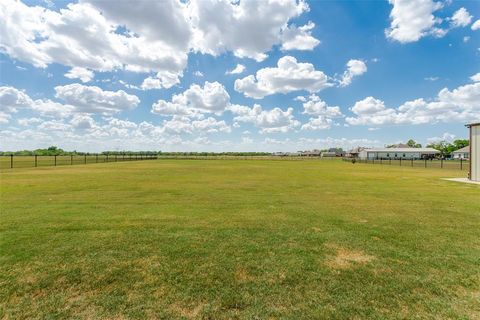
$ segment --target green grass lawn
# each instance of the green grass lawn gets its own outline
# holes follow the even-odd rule
[[[0,268],[0,318],[10,319],[57,318],[117,318],[306,319],[330,318],[339,319],[480,319],[480,186],[443,181],[442,177],[465,176],[465,172],[444,170],[348,163],[340,161],[217,161],[159,160],[11,170],[1,173]]]

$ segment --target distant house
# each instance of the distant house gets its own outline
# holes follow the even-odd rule
[[[337,158],[338,157],[343,157],[345,156],[345,152],[341,149],[337,148],[331,148],[327,150],[329,151],[327,152],[334,152]]]
[[[373,148],[371,149],[365,149],[361,151],[358,155],[359,158],[363,160],[378,159],[429,159],[440,153],[438,150],[431,148]]]
[[[359,153],[365,149],[367,148],[361,147],[357,147],[353,149],[347,152],[346,151],[345,157],[350,158],[357,158],[359,157]]]
[[[321,157],[324,158],[333,158],[337,156],[337,153],[335,152],[325,151],[327,152],[321,152]]]
[[[467,146],[452,152],[452,155],[454,159],[469,159],[470,153],[470,148],[471,147]]]

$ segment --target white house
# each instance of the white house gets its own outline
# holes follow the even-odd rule
[[[456,159],[469,159],[470,149],[469,145],[453,152],[452,153],[453,158]]]
[[[373,148],[369,149],[365,149],[359,152],[359,158],[363,160],[380,159],[425,159],[435,157],[433,156],[441,152],[437,150],[432,148]]]
[[[480,181],[480,122],[478,123],[473,123],[466,126],[470,129],[470,165],[469,176],[470,180],[475,181]]]

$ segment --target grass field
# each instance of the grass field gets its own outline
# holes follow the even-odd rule
[[[480,186],[443,181],[442,177],[464,176],[465,172],[457,171],[359,164],[337,161],[220,161],[156,160],[10,170],[1,173],[0,269],[0,317],[5,319],[114,318],[306,319],[480,319]]]

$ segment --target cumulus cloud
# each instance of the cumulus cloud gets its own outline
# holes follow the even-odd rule
[[[88,0],[69,4],[57,11],[39,6],[29,6],[16,0],[5,0],[0,3],[0,51],[15,59],[43,68],[55,62],[73,68],[68,77],[76,77],[87,83],[86,70],[105,72],[119,69],[143,73],[156,73],[156,77],[149,77],[144,82],[142,89],[168,88],[177,83],[186,66],[189,53],[193,51],[214,55],[230,52],[241,58],[251,58],[259,61],[265,59],[273,46],[282,44],[285,49],[309,50],[318,41],[310,35],[312,24],[297,28],[288,22],[310,9],[303,0],[276,0],[261,2],[251,0],[237,1],[192,0],[187,2],[176,0],[154,1],[137,0],[134,7],[127,3],[96,0]],[[81,69],[83,76],[78,74]]]
[[[70,105],[74,106],[77,112],[86,113],[92,113],[108,115],[123,111],[131,110],[137,107],[140,101],[137,96],[128,94],[124,90],[115,91],[105,91],[98,87],[94,86],[86,86],[79,84],[72,84],[68,85],[55,87],[55,97],[61,99]]]
[[[232,105],[228,108],[235,116],[233,121],[240,122],[251,123],[260,129],[260,133],[266,133],[287,132],[299,126],[300,122],[296,120],[293,115],[293,108],[289,108],[285,111],[279,108],[275,108],[271,110],[264,110],[259,104],[255,104],[252,108],[240,105]]]
[[[336,106],[328,106],[326,102],[320,99],[321,98],[314,94],[308,97],[308,99],[304,97],[297,97],[296,99],[303,102],[303,107],[304,109],[303,114],[313,115],[314,117],[309,118],[308,122],[302,125],[301,130],[320,130],[332,128],[331,127],[334,122],[333,119],[343,117],[340,107]]]
[[[163,123],[162,133],[163,132],[170,134],[174,134],[187,133],[191,134],[194,133],[216,133],[220,132],[227,133],[231,131],[230,125],[229,127],[224,120],[218,120],[212,117],[209,117],[204,119],[192,120],[191,118],[182,116],[175,116],[170,120],[165,120]]]
[[[26,108],[30,107],[33,103],[32,99],[25,93],[13,87],[8,86],[0,87],[0,111],[4,112],[13,113],[18,112],[18,109]]]
[[[9,123],[10,119],[11,119],[11,115],[6,113],[2,111],[0,111],[0,124],[4,124]]]
[[[389,28],[385,30],[387,38],[403,43],[414,42],[427,35],[442,36],[447,32],[441,28],[435,27],[443,21],[432,14],[443,6],[440,2],[435,2],[432,0],[388,0],[393,6],[390,14],[391,24]]]
[[[142,83],[140,87],[142,90],[146,90],[166,88],[170,88],[179,83],[180,83],[180,77],[183,76],[183,72],[174,73],[172,72],[160,72],[154,77],[147,77]]]
[[[217,82],[210,82],[206,81],[203,87],[197,84],[192,84],[189,89],[180,94],[177,94],[172,97],[171,101],[159,100],[152,105],[152,113],[168,116],[169,115],[174,115],[193,116],[204,113],[221,114],[230,105],[230,97],[223,85]]]
[[[261,61],[267,57],[266,52],[274,45],[282,43],[283,39],[283,33],[289,34],[296,31],[291,31],[288,24],[290,19],[298,17],[310,9],[304,0],[268,1],[261,1],[247,0],[238,2],[234,1],[194,0],[189,3],[188,7],[193,25],[194,35],[192,47],[201,52],[216,55],[229,51],[233,52],[235,56],[242,58],[246,57]],[[295,47],[290,44],[291,50]],[[286,38],[287,43],[290,38]]]
[[[84,83],[91,81],[94,77],[94,73],[91,71],[85,68],[77,67],[72,67],[64,76],[70,79],[79,79]]]
[[[226,72],[226,74],[240,74],[244,72],[245,70],[245,66],[241,64],[237,64],[235,68],[231,70]]]
[[[271,68],[264,68],[257,71],[256,75],[250,75],[242,79],[236,79],[234,86],[236,91],[244,93],[246,96],[258,99],[277,93],[287,93],[295,91],[304,90],[311,92],[317,92],[332,85],[328,80],[328,78],[322,71],[316,70],[313,64],[296,62],[298,61],[292,56],[284,56],[278,60],[277,67]]]
[[[479,73],[475,73],[477,74],[471,76],[470,79],[475,82],[480,82],[480,71]]]
[[[355,103],[351,110],[355,115],[355,117],[346,117],[346,123],[353,125],[368,125],[403,124],[421,124],[443,122],[464,122],[480,120],[480,106],[478,102],[480,98],[480,82],[473,83],[461,86],[452,90],[445,88],[440,91],[435,99],[429,102],[422,99],[418,99],[406,102],[398,108],[387,108],[384,102],[371,96]]]
[[[471,22],[473,18],[469,13],[464,7],[462,7],[456,11],[450,19],[450,23],[453,28],[460,27],[464,27],[468,26]]]
[[[350,85],[354,77],[361,75],[367,72],[367,67],[365,63],[361,60],[352,59],[348,61],[347,65],[347,69],[344,73],[342,78],[340,81],[340,86],[344,87]]]
[[[427,142],[430,143],[434,143],[442,141],[453,142],[456,137],[455,135],[447,132],[446,132],[440,137],[433,137],[427,138]]]
[[[283,32],[282,37],[282,41],[281,50],[313,50],[321,42],[312,36],[311,32],[315,25],[313,22],[309,21],[305,26],[297,27],[294,25],[287,27]]]
[[[8,113],[16,113],[20,109],[30,109],[44,116],[48,116],[60,118],[64,118],[76,113],[111,114],[135,108],[141,101],[136,96],[127,94],[121,90],[116,92],[110,91],[105,91],[98,87],[92,86],[86,86],[79,84],[71,84],[64,86],[59,86],[55,87],[56,97],[65,101],[65,103],[56,102],[49,99],[42,99],[32,100],[28,94],[13,87],[0,87],[0,101],[1,111]]]
[[[472,25],[471,28],[472,30],[476,30],[480,29],[480,19],[476,20]]]
[[[182,51],[168,43],[147,33],[117,33],[117,28],[126,24],[118,24],[106,19],[107,10],[101,12],[90,3],[71,3],[59,11],[54,11],[37,6],[33,7],[28,6],[19,1],[5,0],[0,3],[0,10],[2,18],[0,25],[0,46],[2,51],[13,58],[30,63],[43,68],[52,63],[57,63],[73,67],[79,67],[99,71],[111,71],[117,69],[124,69],[136,72],[166,71],[178,73],[186,66],[188,50]],[[175,14],[170,11],[164,15]]]

